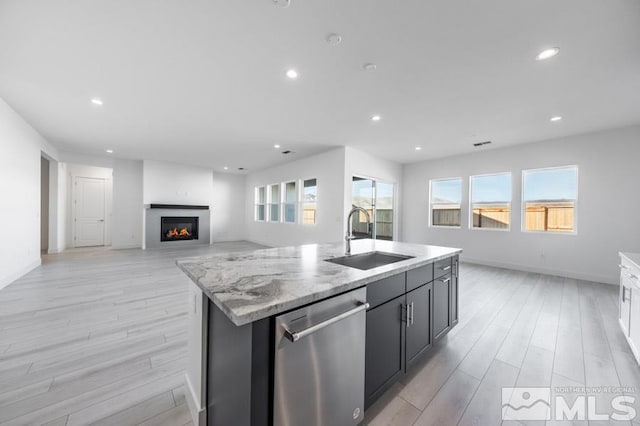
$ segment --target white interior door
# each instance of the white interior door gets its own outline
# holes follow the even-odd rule
[[[75,231],[74,242],[74,247],[103,246],[105,243],[105,180],[101,179],[80,177],[76,177],[75,182],[75,208],[74,227]]]

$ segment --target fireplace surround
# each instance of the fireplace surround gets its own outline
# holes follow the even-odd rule
[[[150,204],[145,206],[144,223],[145,236],[144,240],[145,248],[175,247],[210,244],[210,211],[209,206],[164,204]]]

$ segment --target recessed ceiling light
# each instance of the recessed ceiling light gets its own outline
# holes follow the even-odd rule
[[[555,116],[551,118],[550,119],[551,122],[556,122],[562,120],[562,117],[560,116]]]
[[[423,148],[420,146],[416,146],[415,149],[417,151],[419,151]]]
[[[97,98],[93,98],[92,100],[91,98],[91,103],[95,105],[101,106],[103,105],[103,101],[102,100]]]
[[[297,79],[299,76],[299,74],[297,70],[293,69],[288,69],[285,74],[286,74],[286,77],[293,80]]]
[[[228,170],[229,169],[228,166],[224,166],[223,168],[224,170]]]
[[[279,144],[275,144],[274,147],[275,149],[279,149],[281,146]]]
[[[558,47],[554,47],[552,48],[546,49],[539,53],[536,58],[538,60],[543,60],[548,59],[557,55],[558,54],[560,49]]]
[[[373,63],[365,63],[363,66],[363,68],[365,71],[372,72],[376,70],[377,69],[377,65]]]
[[[272,0],[274,4],[275,5],[284,8],[288,8],[290,5],[290,1],[292,0]]]
[[[112,154],[114,151],[111,149],[106,149],[106,151],[105,149],[106,153]]]
[[[372,121],[376,122],[381,120],[381,116],[379,115],[375,115],[371,116],[371,121]]]
[[[341,43],[342,42],[342,38],[340,34],[335,33],[331,33],[327,35],[326,40],[328,44],[333,45],[337,45]]]

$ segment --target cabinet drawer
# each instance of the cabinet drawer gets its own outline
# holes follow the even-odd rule
[[[401,273],[378,281],[373,282],[367,285],[367,301],[370,305],[370,308],[372,308],[404,294],[405,292],[405,273]]]
[[[412,290],[430,282],[433,280],[433,264],[429,264],[418,268],[407,271],[407,287],[406,292],[412,291]]]
[[[452,259],[450,256],[449,258],[438,261],[434,263],[434,278],[438,278],[447,274],[451,272],[452,268]]]

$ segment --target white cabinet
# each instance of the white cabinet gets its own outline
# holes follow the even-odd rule
[[[621,260],[620,265],[619,322],[622,330],[638,363],[640,363],[640,254],[624,253],[620,253]]]

